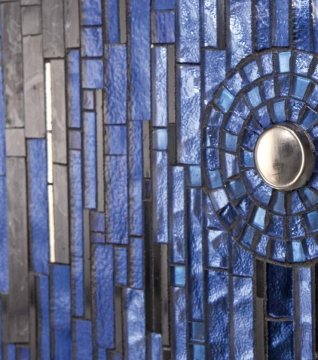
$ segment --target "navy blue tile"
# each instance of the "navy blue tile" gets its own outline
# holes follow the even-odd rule
[[[127,109],[127,53],[125,45],[110,45],[106,47],[106,86],[106,93],[105,97],[106,101],[106,117],[105,121],[109,124],[122,124],[126,123]]]
[[[293,322],[269,322],[268,325],[268,355],[270,359],[290,360],[294,358],[293,343],[293,336],[294,338],[293,329]]]
[[[109,43],[118,43],[120,42],[120,38],[119,9],[119,1],[117,0],[108,0],[105,4],[105,16],[106,22],[105,20],[106,32],[106,42]]]
[[[70,279],[70,270],[69,266],[63,265],[53,265],[52,270],[52,299],[53,321],[53,327],[54,341],[53,345],[54,355],[54,359],[60,360],[71,359],[71,302]]]
[[[81,360],[88,360],[93,359],[92,333],[92,326],[91,322],[86,320],[76,319],[73,324],[74,330],[75,335],[73,340],[75,344],[74,349],[75,347],[75,353],[74,355],[76,359]]]
[[[82,22],[83,25],[100,25],[102,22],[102,9],[101,0],[81,0],[81,4]]]
[[[132,119],[133,121],[150,120],[151,114],[150,91],[150,0],[130,0],[130,23],[131,27],[130,40],[131,45],[130,50],[131,67],[130,71],[131,75],[130,81],[131,89],[131,103]]]
[[[86,59],[82,61],[82,85],[84,88],[91,89],[102,89],[104,84],[104,70],[103,61],[99,59]]]
[[[176,0],[155,0],[154,3],[154,8],[157,10],[162,10],[173,9],[175,8],[175,4]]]
[[[46,143],[45,140],[36,139],[27,141],[28,163],[28,171],[29,187],[28,191],[29,197],[30,234],[32,246],[32,266],[35,272],[46,274],[48,274],[49,270],[48,261],[49,263],[49,250],[48,246],[49,240],[48,209],[47,173]]]
[[[187,353],[188,355],[187,346],[187,309],[186,292],[186,288],[172,288],[172,315],[175,332],[172,342],[173,341],[175,356],[176,359],[187,359]]]
[[[72,127],[77,128],[81,127],[81,114],[80,97],[81,99],[80,92],[81,92],[80,85],[81,87],[80,80],[80,52],[77,50],[72,50],[68,53],[67,58],[67,100],[68,116],[69,126]]]
[[[113,348],[115,339],[114,338],[114,253],[112,245],[97,245],[93,251],[92,258],[92,281],[93,288],[94,320],[96,324],[94,339],[97,346],[103,349],[109,348]]]
[[[271,15],[270,0],[257,0],[256,3],[256,29],[257,33],[256,42],[256,46],[257,50],[266,49],[271,47]]]
[[[71,272],[72,294],[72,315],[78,317],[84,317],[84,267],[83,258],[77,257],[73,257],[71,261]]]
[[[36,277],[37,299],[37,303],[39,304],[38,313],[38,319],[37,323],[38,329],[38,342],[37,349],[39,358],[46,360],[52,359],[51,358],[50,327],[50,308],[49,285],[49,280],[47,276],[40,275]]]
[[[144,285],[144,246],[142,238],[131,238],[130,241],[129,262],[130,286],[133,288],[142,289]]]
[[[101,57],[103,54],[103,47],[102,28],[100,27],[84,27],[83,29],[82,27],[81,38],[81,52],[83,57]]]
[[[153,41],[155,43],[160,43],[164,44],[173,43],[175,42],[175,12],[173,11],[156,11],[154,14],[155,28],[154,32]]]
[[[289,4],[290,6],[289,0],[282,0],[278,1],[275,1],[274,6],[273,26],[272,45],[275,46],[289,46],[289,36],[290,38],[289,31]]]

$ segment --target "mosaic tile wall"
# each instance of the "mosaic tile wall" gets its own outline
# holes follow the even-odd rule
[[[252,359],[316,359],[316,271],[318,216],[318,182],[315,177],[307,187],[284,196],[260,183],[253,169],[252,151],[258,134],[270,123],[288,120],[299,122],[315,138],[318,134],[316,123],[318,100],[318,61],[314,54],[318,49],[318,0],[0,0],[0,359],[71,359],[90,360],[149,359],[153,360]],[[238,142],[245,152],[240,167],[244,181],[239,179],[236,152]],[[246,106],[255,114],[257,121],[247,120]],[[222,118],[230,119],[224,128]]]

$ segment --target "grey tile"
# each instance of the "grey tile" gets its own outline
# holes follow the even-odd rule
[[[79,0],[64,0],[64,13],[65,35],[65,48],[74,48],[80,46],[79,23]]]
[[[127,19],[126,15],[127,13],[126,4],[126,0],[119,0],[119,17],[120,35],[120,43],[126,43],[127,41]]]
[[[14,157],[22,156],[22,157],[26,156],[25,142],[25,138],[24,129],[7,129],[6,132],[6,155],[9,156],[16,156]]]
[[[41,1],[42,0],[20,0],[22,6],[23,5],[40,5]]]
[[[52,119],[53,141],[53,162],[63,164],[67,164],[67,151],[66,116],[65,83],[65,60],[51,60],[51,81],[52,103]]]
[[[150,154],[150,125],[149,121],[144,121],[143,124],[143,162],[144,176],[145,178],[149,178],[151,177]]]
[[[22,7],[22,29],[23,35],[36,35],[41,33],[41,10],[40,6],[29,6],[25,7]]]
[[[3,17],[3,56],[4,72],[5,90],[6,112],[6,127],[24,127],[23,104],[23,70],[22,53],[21,22],[20,4],[16,2],[3,4],[1,9]]]
[[[28,263],[28,242],[27,219],[26,177],[26,170],[25,159],[21,158],[7,158],[7,185],[8,207],[8,227],[9,245],[10,253],[9,257],[10,264],[9,268],[10,272],[10,290],[8,306],[9,337],[9,341],[15,343],[29,342],[29,296]]]
[[[103,153],[104,155],[103,122],[103,95],[101,90],[96,90],[96,115],[97,121],[97,210],[103,212],[104,210],[104,206],[105,202],[104,195],[104,158]]]
[[[24,79],[24,95],[25,117],[25,133],[26,137],[36,138],[45,136],[45,121],[44,88],[43,60],[42,53],[42,35],[35,36],[28,36],[23,38],[23,57]]]
[[[63,0],[42,0],[42,11],[43,15],[42,19],[43,23],[43,45],[44,57],[51,58],[60,57],[64,57],[64,37],[63,4]]]
[[[53,181],[54,203],[54,218],[55,240],[55,261],[59,263],[69,263],[69,216],[68,193],[68,185],[67,168],[66,166],[54,164],[53,167]]]
[[[88,209],[84,209],[84,273],[85,295],[85,319],[91,319],[92,308],[91,297],[91,262],[90,239],[90,212]]]

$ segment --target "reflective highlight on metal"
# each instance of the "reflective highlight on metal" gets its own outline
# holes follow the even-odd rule
[[[293,124],[286,125],[277,125],[268,129],[260,136],[256,145],[254,157],[256,166],[259,173],[265,182],[275,189],[287,191],[296,189],[306,184],[312,174],[314,166],[314,151],[312,143],[305,131]]]

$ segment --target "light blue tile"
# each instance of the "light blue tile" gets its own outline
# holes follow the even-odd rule
[[[229,245],[228,234],[220,230],[214,229],[210,229],[207,234],[208,262],[208,266],[216,268],[222,268],[226,269],[228,267],[229,257],[228,249]]]
[[[82,85],[84,88],[91,89],[102,89],[104,84],[104,73],[103,60],[95,59],[84,59],[86,60],[82,60]]]
[[[185,266],[179,265],[175,265],[172,269],[172,285],[176,287],[185,286],[186,284],[186,271]]]
[[[116,247],[115,250],[115,262],[114,266],[115,270],[115,281],[116,285],[126,286],[127,285],[128,259],[127,249],[125,248]]]
[[[168,134],[167,129],[154,129],[153,136],[153,149],[156,150],[167,150],[168,146]]]
[[[265,223],[266,210],[262,208],[259,207],[256,211],[253,221],[254,225],[261,229],[264,229]]]
[[[294,94],[296,98],[303,99],[309,84],[310,84],[310,80],[307,79],[299,76],[297,76],[295,82]]]
[[[86,27],[82,28],[81,37],[81,52],[83,57],[99,57],[103,56],[103,45],[102,28],[100,27]]]
[[[217,35],[217,28],[218,26],[217,21],[218,17],[217,6],[217,0],[204,0],[203,4],[204,14],[203,20],[204,44],[206,46],[210,46],[216,48],[218,40]]]
[[[230,108],[234,100],[234,96],[226,89],[223,89],[216,101],[217,104],[222,111],[227,112]]]
[[[257,107],[261,103],[261,99],[258,86],[254,88],[248,92],[248,97],[250,102],[253,107]]]
[[[81,0],[81,4],[82,24],[85,25],[98,25],[102,24],[102,9],[101,0]]]
[[[287,52],[280,52],[279,55],[279,64],[280,72],[282,73],[289,72],[290,70],[290,64],[291,52],[289,51]],[[284,1],[286,0],[282,0]]]
[[[138,289],[142,289],[144,285],[144,240],[140,238],[130,238],[130,250],[129,254],[130,258],[130,265],[129,269],[130,279],[130,287]]]
[[[280,123],[286,121],[286,114],[285,105],[285,101],[277,101],[279,102],[275,102],[273,106],[274,110],[274,113],[276,118],[275,120]]]

